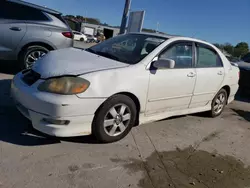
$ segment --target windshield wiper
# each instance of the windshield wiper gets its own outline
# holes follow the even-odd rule
[[[88,49],[84,50],[92,53],[97,54],[96,51],[90,48],[86,48]]]
[[[87,48],[86,51],[88,51],[88,52],[96,54],[104,57],[113,59],[114,60],[120,61],[121,60],[117,57],[111,54],[106,52],[96,51],[90,48]]]
[[[111,54],[106,52],[97,52],[95,53],[101,56],[102,56],[113,59],[114,60],[120,61],[120,59],[114,55]]]

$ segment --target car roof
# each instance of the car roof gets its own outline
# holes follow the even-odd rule
[[[142,32],[132,32],[128,34],[135,34],[148,35],[153,36],[166,38],[167,39],[175,37],[179,37],[176,35],[171,35],[158,33],[154,33]]]
[[[186,40],[203,43],[206,44],[213,45],[208,42],[203,40],[202,40],[194,38],[181,36],[182,35],[171,35],[158,33],[154,33],[140,32],[132,32],[128,34],[135,34],[148,35],[152,36],[161,37],[168,39],[173,38],[178,38],[182,40]]]
[[[28,6],[32,8],[38,9],[45,12],[53,14],[63,14],[55,10],[42,6],[41,6],[31,3],[20,0],[7,0],[5,1],[16,3],[22,5]]]

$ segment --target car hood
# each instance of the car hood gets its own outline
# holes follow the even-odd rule
[[[65,75],[79,75],[87,73],[92,72],[110,69],[125,67],[129,65],[127,64],[107,58],[88,52],[84,50],[73,48],[66,48],[68,49],[63,49],[49,52],[46,56],[40,59],[36,62],[32,68],[33,70],[41,75],[41,78],[45,79],[51,77],[55,77]]]

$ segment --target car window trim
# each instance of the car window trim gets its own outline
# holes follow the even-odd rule
[[[199,42],[194,42],[195,48],[195,58],[196,56],[195,61],[194,68],[198,69],[197,68],[201,69],[206,68],[206,69],[209,68],[224,68],[224,65],[222,60],[220,56],[214,48],[206,44]],[[199,45],[202,47],[203,47],[212,51],[219,57],[221,64],[221,66],[204,67],[197,67],[198,55],[197,49]]]
[[[149,67],[151,67],[152,64],[156,58],[159,59],[159,55],[164,51],[171,47],[172,46],[179,43],[190,43],[192,46],[192,66],[187,68],[174,68],[170,70],[177,69],[177,70],[180,69],[191,69],[195,68],[194,64],[195,64],[194,54],[194,50],[193,49],[195,48],[194,43],[193,41],[187,40],[176,40],[178,41],[174,41],[170,43],[166,46],[155,56],[151,62]],[[166,70],[168,69],[163,69]]]

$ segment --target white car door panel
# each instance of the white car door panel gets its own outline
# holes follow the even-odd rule
[[[202,45],[197,45],[196,51],[197,53],[197,57],[196,70],[197,78],[194,93],[190,106],[190,108],[193,108],[201,106],[205,106],[208,102],[212,100],[215,95],[221,87],[221,85],[224,79],[224,74],[225,74],[221,59],[215,50],[211,49],[211,47],[209,47]]]
[[[150,74],[150,79],[148,95],[147,113],[155,113],[168,110],[173,111],[171,110],[176,110],[188,108],[192,95],[195,84],[195,77],[187,77],[191,73],[195,74],[195,69],[171,69],[167,70],[159,70],[154,74]]]
[[[175,60],[175,67],[172,69],[162,69],[150,70],[150,79],[149,83],[148,96],[146,110],[146,115],[149,115],[159,113],[166,111],[171,111],[185,109],[189,106],[192,96],[195,84],[196,76],[195,69],[191,66],[193,66],[193,47],[191,42],[182,42],[171,45],[159,55],[159,59],[163,59],[165,58]]]

